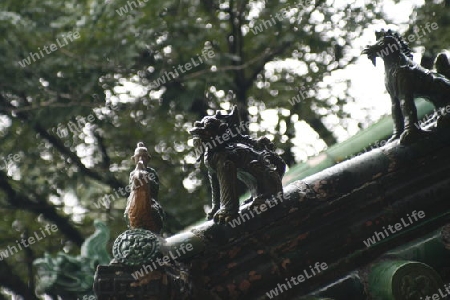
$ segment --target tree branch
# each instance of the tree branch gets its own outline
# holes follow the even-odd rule
[[[45,201],[36,201],[30,198],[23,193],[15,190],[11,185],[5,172],[0,171],[0,187],[7,195],[6,199],[11,206],[20,209],[29,211],[37,215],[41,214],[49,221],[53,222],[57,226],[59,231],[80,247],[84,240],[83,235],[76,228],[72,226],[68,217],[59,215],[55,207],[47,202]]]
[[[28,124],[38,133],[46,140],[56,149],[67,158],[70,158],[74,165],[83,173],[87,176],[104,183],[115,189],[126,186],[120,181],[113,176],[104,175],[100,173],[86,167],[78,156],[68,148],[67,148],[61,140],[52,134],[51,134],[42,126],[36,121],[29,117],[28,113],[21,112],[17,112],[16,117],[21,120]],[[5,105],[10,107],[8,108],[13,108],[13,106],[8,103],[5,98],[1,97],[0,98]],[[0,110],[8,114],[11,118],[15,117],[10,113],[6,107]]]
[[[97,140],[100,151],[102,155],[102,160],[101,164],[104,169],[109,170],[110,164],[111,164],[111,160],[108,154],[107,149],[104,138],[102,137],[100,133],[94,130],[93,133],[94,136]]]
[[[271,61],[274,57],[282,53],[288,48],[290,47],[292,43],[290,42],[285,42],[280,45],[280,46],[273,50],[270,50],[270,48],[268,48],[263,52],[265,55],[262,60],[260,64],[255,68],[253,72],[250,76],[246,81],[245,84],[248,89],[251,86],[255,80],[257,76],[264,68],[267,62]]]
[[[80,158],[73,152],[69,148],[65,147],[61,140],[53,135],[47,132],[41,125],[36,122],[32,127],[45,139],[49,142],[66,157],[70,158],[73,162],[79,169],[83,173],[87,176],[104,183],[109,185],[115,189],[125,186],[123,183],[118,180],[113,176],[104,176],[100,173],[88,168],[82,163]]]

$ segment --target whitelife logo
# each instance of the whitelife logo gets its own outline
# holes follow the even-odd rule
[[[43,228],[41,226],[40,231],[40,235],[38,231],[34,232],[34,237],[30,236],[26,239],[22,238],[20,241],[16,240],[16,244],[19,249],[19,250],[14,246],[8,246],[7,249],[0,251],[0,261],[9,257],[17,253],[24,248],[28,247],[41,240],[50,235],[58,230],[57,226],[53,224],[51,225],[47,224],[45,227],[45,232],[46,230],[47,234],[45,233]]]
[[[66,46],[71,42],[73,42],[75,38],[76,39],[80,38],[80,35],[78,31],[74,31],[76,32],[70,32],[66,34],[68,35],[63,35],[61,36],[63,37],[55,39],[57,44],[53,43],[49,45],[45,45],[42,50],[39,46],[38,49],[38,53],[30,52],[28,57],[27,57],[21,61],[18,62],[21,67],[23,68],[30,65],[32,61],[35,62],[40,59],[42,59],[45,55],[43,51],[47,54],[51,54],[53,52],[57,51],[57,50]]]
[[[22,157],[21,154],[10,154],[6,157],[4,157],[0,158],[0,170],[8,170],[8,167],[11,165],[20,161]]]
[[[419,26],[414,28],[414,34],[410,34],[407,38],[407,40],[409,43],[413,42],[417,39],[418,40],[423,37],[428,33],[429,33],[433,30],[437,30],[439,25],[435,22],[431,23],[427,22],[425,26],[425,29],[423,26]],[[377,55],[382,58],[388,56],[393,53],[397,51],[399,51],[398,45],[396,44],[389,44],[388,47],[382,48],[381,52],[377,52]],[[421,32],[425,35],[421,35],[420,33]],[[424,30],[426,29],[427,31]]]
[[[119,188],[115,190],[114,191],[114,195],[113,193],[107,194],[105,195],[96,202],[95,201],[94,205],[98,210],[102,206],[103,206],[107,209],[109,208],[111,203],[118,199],[122,197],[125,197],[131,193],[132,188],[132,184],[128,184],[125,188]],[[136,189],[148,183],[157,179],[156,175],[153,173],[149,173],[148,176],[143,177],[143,180],[139,179],[138,178],[139,183],[140,184],[135,186]],[[117,195],[119,191],[120,195]]]
[[[258,206],[253,207],[253,210],[247,210],[249,211],[244,213],[240,213],[238,217],[228,222],[229,225],[233,228],[242,224],[251,219],[265,211],[269,208],[272,208],[286,200],[282,191],[277,194],[276,199],[274,195],[273,194],[272,199],[269,199],[265,200],[265,204],[262,204]],[[275,200],[278,199],[279,201]],[[254,211],[255,213],[252,212]]]
[[[161,258],[157,258],[155,263],[155,261],[154,261],[149,264],[145,265],[139,270],[138,270],[131,274],[134,279],[137,280],[141,277],[142,277],[151,272],[165,265],[170,263],[171,259],[175,260],[188,252],[192,251],[194,249],[192,244],[190,243],[185,243],[187,244],[182,243],[179,247],[169,251],[167,256],[166,255]]]
[[[417,129],[421,129],[423,125],[428,123],[428,121],[431,117],[435,118],[439,119],[438,118],[446,116],[448,114],[450,114],[450,105],[447,105],[447,106],[436,109],[430,114],[425,115],[423,118],[416,123],[414,124]]]
[[[180,73],[183,74],[198,66],[215,57],[215,52],[211,49],[203,49],[201,54],[197,54],[197,57],[192,57],[191,60],[183,65],[179,64],[177,67],[173,66],[173,72],[169,71],[165,71],[162,76],[153,81],[149,83],[150,89],[156,89],[173,79],[174,80],[180,77]]]
[[[421,295],[420,300],[436,300],[447,299],[446,297],[450,296],[450,283],[449,283],[445,285],[437,291],[439,293],[436,293],[430,296],[428,294],[424,299]],[[445,288],[445,292],[444,290]]]
[[[295,103],[299,103],[303,100],[308,97],[308,90],[307,92],[305,86],[301,86],[299,91],[298,92],[295,96],[288,100],[291,105],[294,105]]]
[[[317,275],[322,272],[328,268],[327,264],[324,262],[319,264],[319,262],[316,262],[314,266],[315,267],[309,266],[309,272],[305,269],[302,274],[298,275],[297,277],[285,278],[286,283],[278,283],[277,287],[273,289],[268,292],[266,292],[266,295],[271,299],[276,296],[277,296],[285,291],[287,291],[293,287],[291,284],[292,283],[293,285],[297,285]]]
[[[233,133],[233,129],[228,129],[226,132],[221,135],[216,135],[214,139],[212,138],[207,142],[202,142],[201,146],[195,147],[195,156],[197,157],[201,157],[207,149],[212,149],[216,148],[222,144],[237,136],[245,131],[245,129],[249,129],[250,121],[245,122],[241,121],[239,125],[237,124],[234,125],[235,128],[234,128],[237,133],[237,134]]]
[[[387,227],[383,226],[383,230],[382,232],[378,232],[376,231],[373,236],[364,241],[363,241],[366,247],[368,247],[372,246],[378,242],[390,236],[390,234],[394,234],[405,228],[409,226],[413,223],[413,218],[416,222],[425,217],[425,215],[424,211],[420,211],[418,212],[414,211],[410,214],[413,216],[408,215],[407,213],[407,218],[409,222],[409,223],[405,222],[404,218],[401,218],[401,223],[396,223],[394,226],[390,225],[386,228]]]
[[[133,10],[137,8],[141,8],[145,6],[145,2],[146,3],[150,0],[137,0],[137,2],[135,1],[127,1],[127,4],[123,6],[116,10],[116,13],[120,16],[127,14]]]
[[[276,16],[274,18],[271,14],[271,18],[268,20],[261,21],[259,25],[255,25],[254,27],[250,29],[254,35],[264,31],[264,30],[274,26],[277,22],[277,21],[281,21],[289,17],[289,11],[292,9],[291,6],[287,6],[289,7],[283,8],[278,12],[274,15]],[[314,2],[313,0],[302,0],[294,7],[292,8],[302,9],[301,11],[307,10],[305,9],[310,6],[315,3]],[[298,23],[300,23],[301,19],[301,14],[299,14],[298,19]]]

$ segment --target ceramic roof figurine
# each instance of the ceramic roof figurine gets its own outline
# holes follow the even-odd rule
[[[390,30],[384,30],[376,32],[377,42],[373,45],[369,45],[364,49],[362,53],[367,55],[375,66],[377,56],[383,59],[385,68],[385,80],[386,88],[391,98],[392,104],[392,115],[394,122],[394,132],[390,141],[400,138],[400,143],[411,143],[424,134],[418,121],[417,111],[414,100],[419,97],[423,97],[432,102],[436,109],[443,108],[450,103],[450,80],[441,74],[433,72],[422,67],[412,60],[412,54],[407,44],[399,34]],[[437,69],[447,74],[447,69],[448,61],[445,55],[440,54],[437,61]],[[448,118],[441,118],[438,121],[438,128],[443,126],[444,121],[448,124]]]
[[[248,188],[252,194],[253,206],[261,205],[276,195],[282,193],[282,185],[281,181],[284,174],[286,165],[280,156],[275,153],[273,144],[267,138],[263,137],[256,140],[242,134],[246,124],[240,121],[236,105],[230,114],[222,114],[219,110],[215,115],[204,117],[200,122],[196,122],[190,132],[194,138],[194,142],[197,147],[201,147],[201,152],[208,171],[212,192],[212,208],[206,217],[220,223],[224,223],[229,221],[239,213],[239,196],[237,192],[237,180],[241,180]]]
[[[136,163],[136,167],[130,174],[130,183],[131,191],[125,211],[125,216],[131,229],[139,228],[149,230],[158,234],[162,232],[164,217],[164,212],[161,206],[157,201],[157,199],[159,188],[159,180],[155,171],[147,166],[150,159],[151,158],[145,145],[142,142],[138,143],[133,156],[132,157]]]

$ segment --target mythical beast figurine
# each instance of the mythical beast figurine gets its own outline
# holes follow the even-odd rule
[[[380,57],[383,59],[385,68],[385,84],[392,101],[392,115],[394,123],[394,130],[392,138],[389,141],[399,138],[401,143],[409,143],[424,133],[420,128],[418,121],[417,112],[414,99],[418,97],[422,97],[432,102],[436,109],[441,109],[446,105],[450,104],[450,80],[441,74],[427,70],[413,61],[411,51],[407,44],[399,34],[390,30],[386,31],[383,30],[376,33],[377,42],[373,45],[368,45],[361,53],[366,54],[375,66],[376,57]],[[436,62],[437,69],[448,75],[448,59],[444,54],[440,54]],[[438,119],[438,129],[442,123],[442,119]]]
[[[199,122],[195,122],[194,126],[189,132],[194,138],[194,145],[202,150],[199,159],[203,158],[208,171],[212,192],[212,208],[206,217],[220,223],[226,222],[238,214],[239,208],[239,196],[237,192],[237,180],[244,182],[251,192],[253,201],[251,206],[258,206],[271,197],[282,192],[282,184],[281,180],[285,171],[286,164],[274,151],[274,145],[265,137],[255,140],[241,133],[244,122],[240,122],[236,106],[234,106],[232,112],[224,115],[218,110],[214,116],[206,116]]]
[[[51,295],[53,299],[63,299],[67,300],[82,299],[94,299],[92,287],[94,280],[94,274],[98,265],[108,264],[111,258],[106,248],[110,237],[110,231],[106,224],[98,220],[94,220],[95,232],[82,243],[80,255],[75,256],[71,256],[61,251],[54,257],[47,253],[43,257],[36,259],[33,263],[36,269],[37,276],[36,287],[36,293],[40,295],[44,294]]]

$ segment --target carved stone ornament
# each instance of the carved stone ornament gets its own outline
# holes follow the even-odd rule
[[[147,166],[148,163],[151,157],[150,156],[147,149],[142,142],[137,144],[134,155],[132,158],[136,164],[135,170],[130,173],[130,178],[129,183],[131,188],[131,192],[128,198],[127,204],[124,215],[131,229],[139,228],[149,230],[155,233],[161,233],[163,227],[164,217],[164,212],[161,206],[157,201],[157,198],[159,190],[159,180],[155,170]]]
[[[161,243],[158,236],[148,230],[142,229],[132,229],[124,232],[118,236],[114,243],[112,251],[115,260],[125,265],[133,266],[145,264],[153,260],[161,254],[159,250]]]
[[[160,239],[157,235],[162,231],[165,213],[160,205],[156,200],[159,192],[159,179],[156,171],[147,165],[151,157],[147,149],[143,143],[139,141],[132,157],[136,165],[135,169],[130,174],[130,178],[129,182],[131,189],[124,215],[130,229],[119,235],[115,241],[113,247],[113,254],[115,261],[130,266],[141,265],[150,261],[159,256]]]
[[[282,178],[284,174],[286,165],[280,156],[275,153],[273,144],[267,138],[263,137],[256,140],[242,133],[248,124],[240,121],[236,105],[229,114],[222,114],[219,110],[214,116],[206,116],[199,122],[195,122],[194,126],[189,132],[194,138],[194,145],[199,148],[207,168],[212,191],[212,208],[206,217],[220,223],[225,223],[238,214],[239,208],[239,196],[237,192],[237,180],[242,181],[249,189],[253,201],[251,206],[258,206],[277,194],[282,193]]]
[[[411,51],[408,45],[398,33],[390,30],[383,30],[376,32],[377,42],[373,45],[368,45],[361,53],[367,55],[374,65],[376,64],[376,58],[379,57],[383,59],[385,68],[385,80],[386,88],[391,98],[392,106],[392,115],[394,123],[394,130],[393,135],[390,141],[400,138],[400,142],[404,144],[410,143],[416,140],[425,133],[421,128],[418,121],[417,110],[413,99],[420,97],[425,98],[431,102],[437,110],[441,109],[450,104],[450,80],[444,74],[450,74],[450,68],[449,62],[445,54],[441,53],[436,61],[436,69],[443,74],[429,71],[422,67],[412,60],[412,56]],[[442,123],[449,123],[448,118],[438,118],[438,128],[442,126]]]

